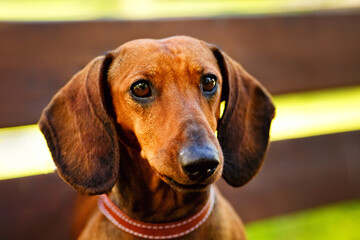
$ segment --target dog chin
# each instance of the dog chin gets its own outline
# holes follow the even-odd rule
[[[184,191],[196,192],[197,191],[203,191],[212,183],[206,183],[186,184],[182,184],[167,176],[161,176],[162,180],[166,183],[171,187],[177,190]]]

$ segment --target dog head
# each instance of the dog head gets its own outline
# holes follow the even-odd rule
[[[156,41],[148,39],[131,41],[110,52],[104,57],[96,58],[70,80],[68,84],[57,93],[42,114],[39,124],[61,176],[78,190],[92,194],[108,192],[118,180],[120,155],[119,145],[123,144],[138,151],[142,158],[147,160],[149,165],[160,178],[174,188],[185,190],[199,190],[214,182],[222,176],[231,186],[241,186],[250,180],[261,166],[268,143],[270,124],[274,114],[274,107],[266,90],[237,63],[217,48],[204,42],[188,37],[175,37]],[[220,117],[220,104],[222,100],[226,102],[224,115]]]

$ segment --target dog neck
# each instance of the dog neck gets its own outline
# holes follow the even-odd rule
[[[112,190],[111,199],[119,208],[131,218],[145,222],[158,223],[172,222],[186,218],[201,210],[206,203],[209,196],[210,188],[203,191],[195,192],[187,192],[176,190],[161,180],[156,172],[149,165],[147,160],[142,158],[137,150],[127,147],[122,147],[121,151],[120,170],[118,182]]]

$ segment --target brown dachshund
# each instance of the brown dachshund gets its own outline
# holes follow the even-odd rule
[[[84,239],[217,239],[246,239],[242,222],[233,209],[213,185],[222,175],[228,184],[237,187],[244,185],[255,175],[262,164],[268,144],[270,125],[274,115],[274,107],[267,91],[235,61],[214,46],[190,37],[172,37],[167,39],[155,40],[148,39],[131,41],[110,52],[104,57],[98,57],[72,78],[54,97],[42,114],[39,124],[45,137],[60,176],[80,192],[92,195],[99,194],[98,206],[89,219],[79,238]],[[224,114],[219,110],[222,101],[226,102]]]

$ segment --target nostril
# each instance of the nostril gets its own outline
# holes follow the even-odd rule
[[[194,163],[189,164],[184,166],[183,168],[186,172],[191,173],[195,173],[200,171],[204,171],[208,172],[211,171],[215,171],[219,163],[215,160],[206,160],[200,159]]]
[[[216,159],[199,159],[194,162],[190,164],[184,165],[183,168],[184,172],[188,175],[191,180],[196,180],[200,181],[204,180],[212,175],[216,170],[219,163],[220,162]]]
[[[179,154],[179,160],[182,168],[184,172],[191,180],[196,181],[202,181],[214,174],[220,162],[220,158],[218,153],[215,147],[209,144],[199,146],[195,145],[182,149]]]

